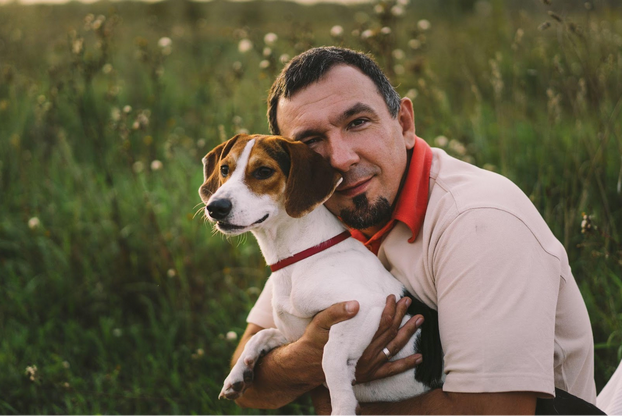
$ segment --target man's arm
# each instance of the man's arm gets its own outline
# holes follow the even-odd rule
[[[253,383],[236,402],[239,406],[266,409],[275,409],[285,405],[324,382],[324,375],[321,364],[322,358],[322,350],[328,337],[329,330],[333,324],[349,319],[357,313],[359,306],[357,302],[353,301],[334,305],[316,316],[306,330],[305,335],[295,342],[273,349],[266,355],[259,359],[255,367]],[[249,339],[264,328],[249,323],[232,359],[231,366],[235,365]]]
[[[356,301],[336,304],[316,315],[308,326],[304,335],[297,341],[272,350],[258,361],[255,368],[254,382],[235,403],[243,407],[275,409],[293,401],[303,394],[321,385],[325,380],[321,364],[323,349],[328,339],[330,329],[332,325],[351,318],[357,314],[359,306]],[[406,344],[422,322],[422,316],[412,317],[401,329],[399,326],[409,306],[409,298],[404,298],[395,304],[395,296],[388,297],[379,328],[370,345],[366,350],[356,369],[356,378],[358,382],[368,381],[397,374],[414,367],[421,356],[417,354],[398,360],[389,362],[381,351],[386,345],[394,355]],[[246,344],[252,336],[264,328],[253,324],[249,324],[232,358],[232,366],[238,360]]]
[[[361,414],[373,414],[386,415],[405,414],[412,415],[445,414],[531,414],[535,413],[537,394],[532,392],[477,393],[448,393],[439,388],[427,393],[397,402],[360,403]],[[325,387],[321,386],[311,392],[312,401],[317,414],[324,415],[331,413],[331,405],[329,397],[329,392]]]

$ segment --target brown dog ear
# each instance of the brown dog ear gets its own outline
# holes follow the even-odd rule
[[[320,155],[303,143],[281,138],[281,145],[290,157],[290,168],[287,181],[285,209],[289,216],[296,218],[302,217],[324,202],[332,195],[342,176]]]
[[[204,182],[199,191],[202,200],[204,201],[210,197],[220,186],[219,161],[225,158],[229,153],[234,144],[246,134],[239,134],[218,146],[208,153],[202,160],[204,168]]]

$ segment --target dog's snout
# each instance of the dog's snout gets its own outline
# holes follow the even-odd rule
[[[232,203],[227,199],[216,199],[208,204],[206,208],[208,213],[212,218],[217,220],[221,220],[226,218],[230,212],[232,208]]]

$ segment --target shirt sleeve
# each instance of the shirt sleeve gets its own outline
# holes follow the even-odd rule
[[[446,378],[443,389],[449,392],[492,392],[528,391],[554,396],[554,333],[558,293],[561,282],[559,259],[545,251],[532,232],[520,219],[503,210],[482,208],[469,210],[458,216],[441,235],[434,253],[434,274],[438,300],[439,326],[443,346]]]
[[[268,279],[259,297],[250,312],[246,320],[248,322],[259,326],[263,328],[276,328],[273,317],[271,299],[272,301],[272,280]]]

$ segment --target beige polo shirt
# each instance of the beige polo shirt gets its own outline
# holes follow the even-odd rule
[[[441,149],[432,148],[433,156],[430,174],[430,195],[424,224],[416,240],[410,244],[411,230],[399,221],[384,239],[378,253],[380,261],[415,296],[439,312],[439,327],[443,347],[446,378],[443,390],[450,392],[490,392],[531,391],[553,396],[555,386],[595,404],[595,386],[593,376],[593,342],[591,326],[584,302],[571,272],[565,250],[525,194],[506,178],[450,157]],[[246,320],[263,327],[274,327],[270,302],[271,290],[267,285]]]

